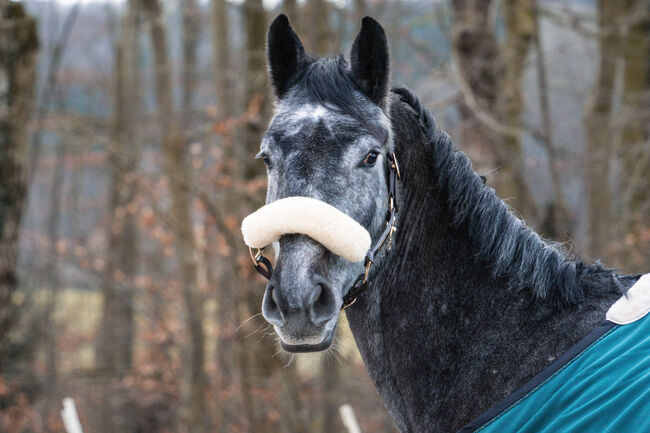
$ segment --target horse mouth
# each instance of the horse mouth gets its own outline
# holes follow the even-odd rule
[[[282,338],[280,338],[280,345],[283,350],[287,352],[294,353],[304,353],[324,351],[330,347],[333,341],[335,333],[335,328],[328,334],[320,343],[310,344],[291,344],[284,342]]]

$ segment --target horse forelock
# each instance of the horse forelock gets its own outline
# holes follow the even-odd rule
[[[289,113],[294,125],[299,126],[301,121],[308,121],[318,117],[328,120],[330,124],[336,126],[340,123],[353,123],[362,128],[382,143],[391,143],[390,137],[392,133],[390,120],[386,111],[371,101],[359,90],[350,76],[348,63],[342,55],[327,57],[311,59],[309,63],[298,75],[293,86],[286,96],[276,103],[276,117]]]

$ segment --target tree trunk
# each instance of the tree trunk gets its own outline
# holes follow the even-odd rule
[[[137,254],[137,243],[132,204],[136,191],[135,179],[138,162],[138,148],[133,136],[134,98],[133,75],[135,68],[134,54],[136,39],[136,18],[133,10],[128,10],[124,17],[115,49],[115,77],[112,139],[108,151],[108,161],[111,174],[111,189],[109,201],[109,219],[107,237],[106,278],[103,290],[104,302],[98,354],[99,368],[110,374],[124,375],[132,366],[133,306],[132,292],[128,288],[136,272]]]
[[[494,32],[487,17],[493,0],[453,0],[452,5],[455,17],[454,26],[452,30],[452,45],[457,55],[458,65],[461,75],[471,89],[479,106],[486,110],[493,110],[498,94],[499,71],[500,67],[497,57],[498,53]]]
[[[461,140],[468,148],[468,153],[481,155],[481,159],[474,158],[474,162],[481,170],[481,162],[485,162],[482,169],[493,168],[499,162],[493,157],[497,148],[498,138],[496,131],[480,119],[478,111],[493,113],[498,90],[497,49],[494,31],[489,27],[488,15],[492,0],[452,0],[452,6],[454,17],[453,26],[451,30],[451,39],[452,57],[457,68],[456,78],[463,93],[463,101],[458,105],[462,120],[460,127]],[[501,174],[497,170],[496,177]]]
[[[30,151],[31,151],[28,174],[28,183],[32,180],[38,167],[39,162],[42,149],[43,129],[43,120],[50,106],[51,101],[57,93],[58,89],[58,73],[64,56],[71,32],[78,17],[81,5],[78,1],[69,11],[64,21],[61,31],[52,48],[50,57],[47,61],[47,68],[46,77],[38,98],[39,104],[35,114],[34,125],[34,134],[32,134]],[[54,34],[45,37],[54,39]]]
[[[212,16],[213,38],[215,87],[219,109],[221,119],[230,117],[233,113],[233,93],[231,89],[232,77],[232,66],[230,62],[230,40],[229,23],[227,15],[227,4],[226,0],[212,0]]]
[[[14,303],[13,296],[17,286],[16,263],[18,252],[18,239],[22,213],[26,197],[25,173],[27,160],[27,125],[33,110],[34,87],[36,79],[38,40],[35,20],[26,14],[21,3],[0,0],[0,373],[5,369],[6,353],[9,347],[8,335],[14,324],[17,314],[17,307]]]
[[[237,304],[232,282],[237,279],[237,262],[235,257],[231,263],[224,266],[222,270],[212,279],[217,291],[215,298],[216,302],[215,320],[218,331],[215,347],[216,381],[217,395],[229,395],[237,381],[235,361],[236,354],[235,331],[237,320]],[[235,115],[233,83],[230,40],[230,28],[227,16],[227,2],[223,0],[212,0],[213,45],[214,57],[215,85],[219,110],[219,120],[223,122]],[[224,130],[219,137],[225,163],[223,167],[224,175],[235,178],[235,164],[236,154],[233,141],[233,130]],[[219,425],[222,430],[227,431],[233,428],[232,423],[239,418],[225,401],[217,401]],[[219,192],[218,202],[222,204],[222,209],[237,213],[241,198],[232,187]],[[229,246],[236,250],[239,242],[230,241]],[[218,227],[225,231],[230,231],[225,227]]]
[[[315,54],[320,55],[329,55],[333,45],[333,34],[330,22],[329,7],[330,6],[326,0],[308,0],[306,5],[308,18],[309,28],[308,36],[310,51]]]
[[[106,277],[102,286],[103,304],[97,362],[107,381],[106,391],[102,405],[103,428],[105,432],[121,431],[126,432],[135,431],[136,425],[125,389],[120,386],[120,381],[131,371],[133,360],[134,316],[132,284],[137,273],[138,253],[134,202],[137,191],[137,170],[139,162],[139,147],[135,132],[135,118],[138,112],[138,90],[135,77],[138,73],[137,58],[138,13],[136,4],[130,3],[121,22],[115,50],[113,121],[111,135],[111,142],[108,149],[108,160],[111,177],[111,187],[109,201],[109,221],[107,228]]]
[[[190,203],[188,189],[190,175],[186,165],[185,141],[181,138],[174,114],[170,64],[167,53],[167,41],[160,2],[156,0],[141,0],[144,8],[149,14],[151,43],[153,48],[155,77],[155,88],[161,136],[163,143],[164,172],[168,180],[171,198],[171,216],[175,238],[175,249],[178,265],[186,316],[185,320],[189,336],[187,348],[185,352],[182,394],[183,401],[180,411],[180,430],[184,432],[200,433],[205,430],[205,388],[203,315],[200,295],[198,291],[195,241],[190,214]]]
[[[239,181],[248,181],[263,173],[263,167],[251,158],[259,151],[260,140],[267,125],[270,105],[267,84],[265,48],[266,14],[261,0],[246,0],[243,5],[244,21],[247,36],[246,47],[245,81],[244,98],[246,113],[245,125],[242,129],[241,151],[237,150],[237,157],[235,175]]]
[[[550,173],[553,195],[553,201],[548,209],[552,209],[551,214],[552,228],[551,233],[544,233],[546,236],[563,240],[570,239],[571,223],[569,213],[562,186],[561,179],[561,175],[558,166],[559,162],[553,137],[553,130],[548,96],[549,92],[547,83],[545,59],[543,48],[541,44],[541,36],[540,23],[535,0],[533,3],[534,23],[534,46],[536,57],[536,68],[540,102],[540,108],[542,115],[542,141],[547,155]]]
[[[522,81],[526,60],[533,37],[535,28],[533,20],[533,0],[505,0],[504,9],[506,30],[505,39],[500,56],[503,67],[503,73],[500,79],[500,91],[496,102],[498,117],[504,124],[521,128],[521,119],[524,109],[522,91]],[[496,179],[496,189],[502,197],[509,199],[509,205],[517,209],[520,214],[530,223],[535,223],[538,219],[538,209],[523,175],[524,166],[521,131],[516,134],[499,136],[496,156],[496,160],[499,170]]]
[[[460,111],[464,118],[462,134],[464,143],[472,143],[481,155],[489,155],[492,159],[490,164],[497,167],[494,184],[496,191],[534,227],[539,218],[538,210],[524,177],[521,122],[523,112],[522,81],[526,59],[534,36],[533,0],[516,1],[506,0],[504,6],[506,33],[503,47],[499,48],[489,18],[493,0],[454,0],[452,4],[456,17],[452,31],[452,42],[461,81],[471,95],[466,95]],[[491,121],[487,122],[484,117],[490,117]]]
[[[650,228],[647,223],[650,206],[648,202],[648,193],[650,186],[650,100],[648,93],[650,86],[650,20],[647,9],[647,3],[643,0],[628,0],[624,2],[625,16],[631,22],[624,39],[623,48],[624,63],[623,80],[623,118],[619,120],[623,127],[621,133],[621,150],[623,171],[620,183],[623,187],[622,210],[625,250],[623,254],[627,271],[636,272],[646,272],[650,264]]]
[[[192,104],[196,81],[196,60],[197,46],[200,35],[201,23],[200,19],[201,15],[196,0],[182,0],[183,14],[183,27],[182,25],[183,40],[182,87],[182,99],[183,123],[184,129],[190,127],[189,121],[192,117],[193,104]]]
[[[57,385],[58,358],[56,324],[54,317],[56,309],[60,281],[57,263],[57,247],[59,236],[59,226],[61,218],[61,197],[65,171],[66,153],[65,143],[59,142],[55,157],[55,162],[49,194],[50,199],[47,223],[48,239],[48,247],[45,274],[47,292],[43,327],[43,333],[46,342],[45,354],[47,373],[47,386],[50,393],[55,394]]]
[[[587,192],[588,220],[588,252],[595,257],[607,257],[608,249],[615,235],[612,214],[612,196],[610,188],[610,162],[613,155],[611,118],[617,62],[620,58],[620,39],[619,28],[622,9],[620,0],[598,0],[599,24],[599,47],[600,57],[596,81],[585,114],[585,126],[586,134],[585,153],[586,175],[585,184]]]
[[[235,182],[246,182],[262,173],[260,166],[251,164],[252,157],[257,151],[268,116],[268,94],[266,89],[265,54],[265,40],[266,18],[261,0],[246,0],[243,5],[244,21],[247,36],[246,47],[246,86],[244,92],[244,99],[247,111],[247,119],[242,131],[243,152],[237,152],[240,157],[235,160]],[[250,326],[241,326],[237,345],[238,363],[241,367],[240,376],[244,410],[250,431],[263,431],[259,409],[253,397],[252,386],[260,378],[270,375],[275,362],[272,356],[274,349],[271,345],[253,344],[255,340],[241,338],[254,331]],[[255,296],[257,284],[249,279],[244,282],[244,287],[237,297],[237,320],[241,325],[250,317],[258,312],[260,307],[259,298]],[[238,205],[238,217],[243,216],[247,211]],[[246,254],[241,245],[237,255]]]

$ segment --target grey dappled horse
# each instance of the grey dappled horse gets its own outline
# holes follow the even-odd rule
[[[262,142],[260,156],[268,166],[268,203],[292,196],[312,197],[339,209],[367,229],[374,243],[385,233],[391,206],[390,179],[394,176],[393,151],[402,173],[397,182],[396,229],[373,259],[365,285],[346,312],[352,332],[370,374],[388,410],[401,432],[455,431],[517,389],[597,327],[607,310],[639,277],[620,276],[598,264],[586,264],[564,252],[560,246],[543,240],[520,220],[472,168],[468,156],[456,149],[415,95],[405,89],[389,89],[389,51],[384,30],[374,19],[365,17],[348,57],[318,58],[308,56],[285,15],[278,16],[271,25],[268,34],[268,60],[273,89],[277,99],[276,112]],[[263,301],[263,315],[274,327],[285,351],[296,352],[325,350],[330,346],[345,296],[365,270],[363,262],[349,262],[306,235],[286,233],[276,244],[277,259]]]

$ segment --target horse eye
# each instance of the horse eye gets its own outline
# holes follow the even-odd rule
[[[257,158],[262,159],[267,167],[270,168],[271,166],[271,162],[267,154],[265,153],[261,153],[257,155]]]
[[[364,164],[370,166],[374,165],[375,164],[378,157],[378,153],[376,152],[371,152],[367,154],[363,161]]]

